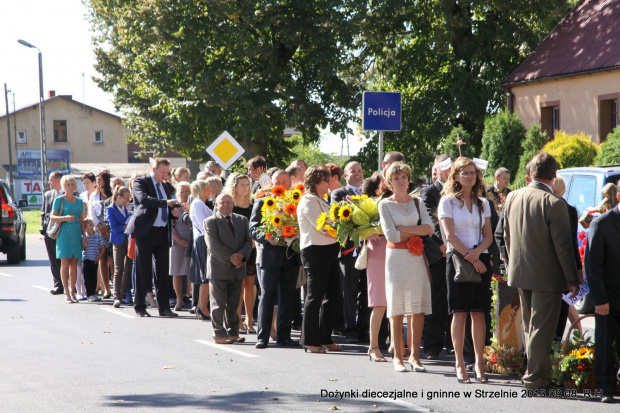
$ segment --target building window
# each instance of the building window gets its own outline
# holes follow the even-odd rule
[[[17,131],[16,143],[19,144],[27,144],[27,131],[23,130],[21,131]]]
[[[599,96],[599,137],[601,143],[605,141],[607,137],[618,125],[618,100],[619,94],[610,94],[608,95]]]
[[[54,120],[53,122],[54,134],[54,142],[57,143],[67,142],[67,124],[66,120]]]
[[[103,131],[95,131],[94,136],[94,143],[98,143],[99,144],[103,143]]]
[[[554,139],[556,131],[560,130],[560,111],[559,102],[551,102],[541,105],[541,129],[546,132],[550,139]]]

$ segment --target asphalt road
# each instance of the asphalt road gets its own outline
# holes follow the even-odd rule
[[[489,374],[490,384],[458,384],[455,378],[452,358],[425,363],[428,373],[395,373],[390,363],[371,363],[365,355],[366,346],[346,344],[344,352],[324,354],[306,354],[300,349],[254,349],[256,335],[247,335],[247,343],[234,345],[214,345],[210,324],[196,320],[184,310],[178,319],[153,318],[137,319],[132,308],[113,309],[111,300],[95,303],[65,304],[63,296],[50,296],[51,276],[43,242],[39,235],[28,235],[28,260],[17,266],[10,266],[0,256],[0,412],[150,411],[163,408],[180,411],[325,412],[333,410],[348,412],[516,412],[617,411],[617,407],[592,400],[576,399],[565,400],[522,397],[522,388],[515,379]]]

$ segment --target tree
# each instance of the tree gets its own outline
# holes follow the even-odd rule
[[[523,124],[514,113],[506,111],[500,111],[495,115],[488,117],[485,122],[485,126],[482,139],[482,150],[481,157],[489,162],[489,167],[486,171],[487,176],[493,175],[496,169],[503,166],[509,170],[513,179],[517,172],[519,165],[519,159],[522,149],[521,145],[525,138],[526,130]]]
[[[605,141],[601,145],[597,156],[594,161],[594,165],[599,166],[616,165],[620,165],[620,126],[618,126],[607,136]]]
[[[569,134],[560,130],[555,133],[555,139],[544,146],[542,150],[549,153],[554,156],[558,164],[558,169],[562,169],[574,167],[580,167],[591,166],[598,153],[598,145],[592,142],[591,137],[583,132],[575,134]]]
[[[428,173],[427,165],[439,151],[453,127],[460,125],[472,136],[469,144],[479,154],[485,117],[498,111],[506,99],[500,83],[517,68],[577,1],[571,0],[548,0],[521,2],[510,0],[485,0],[475,1],[439,0],[429,1],[385,0],[369,6],[363,2],[360,20],[365,22],[360,42],[361,58],[368,67],[367,74],[371,90],[399,91],[403,93],[403,130],[386,138],[384,150],[400,150],[414,169],[414,174]],[[367,163],[377,159],[376,135],[372,143],[367,145],[357,157]]]
[[[541,130],[540,124],[533,124],[527,132],[526,136],[521,145],[522,154],[519,160],[519,168],[516,176],[513,181],[519,185],[525,185],[526,183],[525,179],[526,173],[526,166],[533,157],[539,151],[550,141],[546,131]]]
[[[115,104],[122,112],[132,140],[159,153],[170,147],[195,160],[205,160],[204,147],[226,129],[246,148],[246,156],[265,155],[270,164],[281,163],[291,152],[282,139],[284,127],[294,127],[302,133],[307,142],[317,142],[320,129],[330,126],[334,132],[344,131],[360,100],[359,75],[354,72],[352,47],[356,28],[355,16],[345,0],[296,1],[288,0],[268,3],[245,0],[224,1],[210,0],[89,0],[90,19],[96,32],[94,39],[97,70],[103,75],[96,80],[101,88],[114,94]]]

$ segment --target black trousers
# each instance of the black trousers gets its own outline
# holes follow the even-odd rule
[[[444,347],[450,340],[450,319],[448,310],[446,272],[446,260],[442,259],[430,266],[431,278],[432,278],[431,285],[432,314],[425,316],[423,343],[423,349],[426,355],[433,355],[437,356],[442,351]]]
[[[361,271],[355,268],[355,262],[357,258],[350,254],[339,258],[340,279],[342,285],[343,297],[344,336],[358,338],[357,317],[357,304],[359,292]]]
[[[49,237],[45,234],[44,240],[48,256],[50,263],[51,273],[52,271],[54,289],[58,289],[63,292],[64,290],[60,273],[61,264],[61,260],[56,257],[56,240]]]
[[[342,307],[342,291],[340,281],[338,257],[339,245],[336,243],[327,245],[312,245],[301,250],[301,259],[308,278],[301,338],[301,344],[311,346],[319,346],[333,343],[331,335],[334,322],[334,316]]]
[[[82,269],[87,296],[89,297],[95,294],[97,283],[97,278],[98,262],[89,260],[83,260],[82,263],[83,268]]]
[[[261,295],[259,303],[257,340],[267,342],[269,342],[270,335],[273,318],[273,311],[274,305],[278,304],[277,323],[277,342],[284,342],[290,340],[291,330],[292,316],[296,299],[298,302],[300,297],[295,295],[295,288],[299,272],[299,261],[296,259],[285,259],[281,267],[261,267],[259,274],[259,282],[261,286]]]
[[[165,311],[170,309],[168,300],[169,296],[169,253],[170,249],[168,241],[168,231],[166,227],[153,227],[149,233],[144,237],[136,238],[136,263],[135,312],[146,310],[145,298],[147,291],[147,286],[151,284],[154,276],[157,302],[159,311]]]
[[[620,309],[616,309],[610,308],[609,314],[604,316],[595,313],[595,339],[594,362],[594,373],[597,389],[602,390],[605,396],[611,396],[615,389],[613,378],[616,374],[618,366],[615,365],[613,350],[613,343],[615,339],[616,344],[615,348],[617,356],[620,357]]]

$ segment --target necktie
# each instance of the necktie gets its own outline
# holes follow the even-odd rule
[[[168,214],[167,207],[168,206],[161,208],[160,207],[162,214],[162,219],[165,225],[167,222]],[[161,188],[161,183],[158,182],[156,186],[157,191],[159,200],[160,199],[167,199],[165,198],[164,197]]]
[[[230,216],[226,216],[226,217],[228,224],[229,227],[233,235],[234,238],[234,227],[231,221],[231,217]]]

